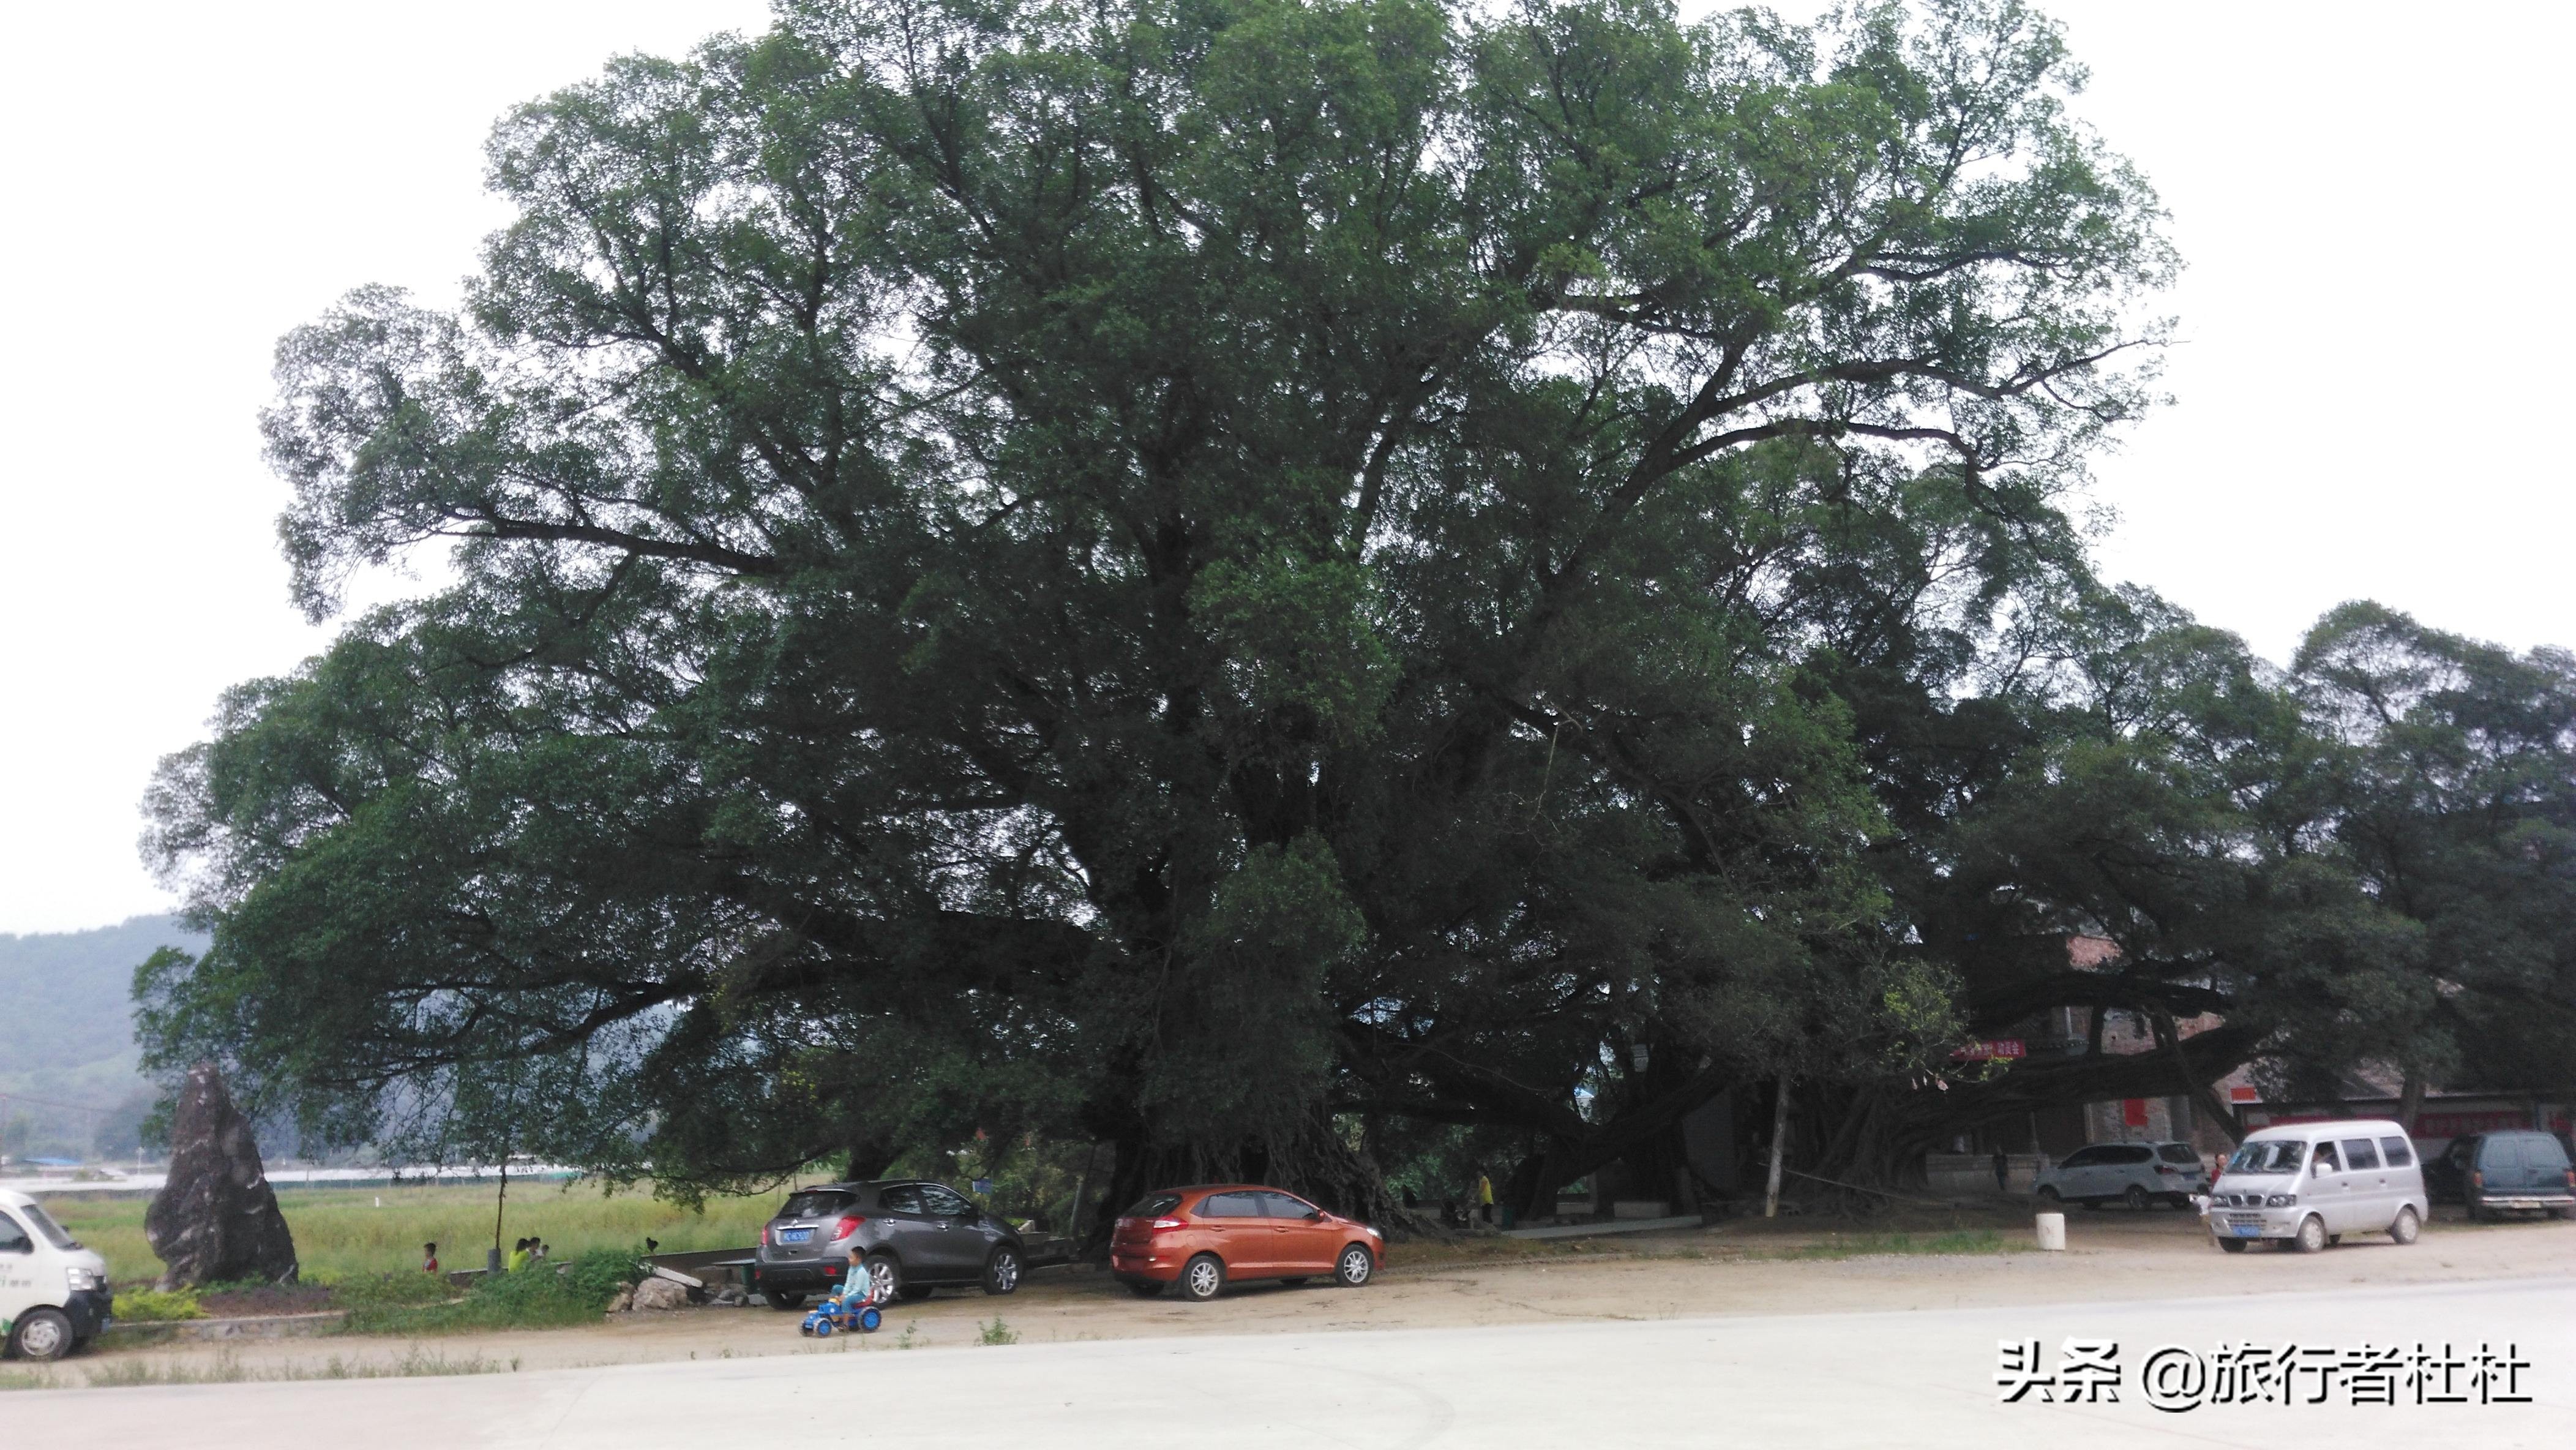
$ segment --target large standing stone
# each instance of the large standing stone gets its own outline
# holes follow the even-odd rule
[[[249,1121],[235,1107],[213,1062],[191,1068],[173,1115],[169,1179],[146,1211],[145,1228],[150,1247],[165,1262],[164,1288],[243,1280],[291,1282],[297,1278],[298,1262],[290,1234],[264,1170]]]

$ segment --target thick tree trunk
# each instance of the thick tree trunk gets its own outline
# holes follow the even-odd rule
[[[856,1183],[872,1181],[884,1175],[901,1151],[891,1139],[872,1134],[850,1142],[845,1159],[845,1181]]]
[[[2179,1081],[2201,1111],[2226,1133],[2232,1143],[2242,1141],[2246,1130],[2232,1109],[2217,1093],[2214,1082],[2201,1079],[2192,1069],[2178,1025],[2170,1013],[2160,1011],[2150,1017],[2151,1028],[2161,1040],[2172,1058]]]
[[[2402,1083],[2398,1119],[2401,1126],[2410,1135],[2414,1134],[2416,1121],[2427,1086],[2424,1073],[2420,1067],[2410,1065],[2405,1071]]]

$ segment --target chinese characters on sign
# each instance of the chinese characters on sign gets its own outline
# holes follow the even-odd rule
[[[2160,1411],[2181,1412],[2209,1405],[2350,1403],[2354,1405],[2531,1403],[2518,1378],[2531,1366],[2510,1343],[2499,1352],[2483,1342],[2472,1351],[2442,1345],[2331,1347],[2235,1343],[2221,1345],[2206,1355],[2177,1344],[2157,1347],[2140,1359],[2135,1388],[2147,1404]],[[2000,1340],[1996,1382],[2000,1402],[2109,1403],[2119,1402],[2125,1378],[2116,1341],[2068,1338],[2053,1363],[2044,1358],[2041,1340]]]

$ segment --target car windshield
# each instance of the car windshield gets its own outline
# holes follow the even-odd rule
[[[58,1250],[75,1250],[81,1247],[80,1243],[58,1224],[38,1205],[29,1202],[20,1212],[29,1224]]]
[[[2299,1171],[2305,1154],[2306,1144],[2296,1141],[2245,1142],[2229,1161],[2227,1172],[2235,1174],[2284,1174]]]

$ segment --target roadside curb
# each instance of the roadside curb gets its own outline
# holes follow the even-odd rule
[[[131,1346],[244,1338],[279,1338],[317,1335],[337,1329],[349,1316],[345,1309],[300,1314],[164,1321],[116,1325],[102,1332],[97,1341],[102,1347]]]
[[[1554,1240],[1701,1228],[1705,1221],[1697,1214],[1652,1219],[1624,1220],[1501,1230],[1501,1237],[1529,1240]]]

